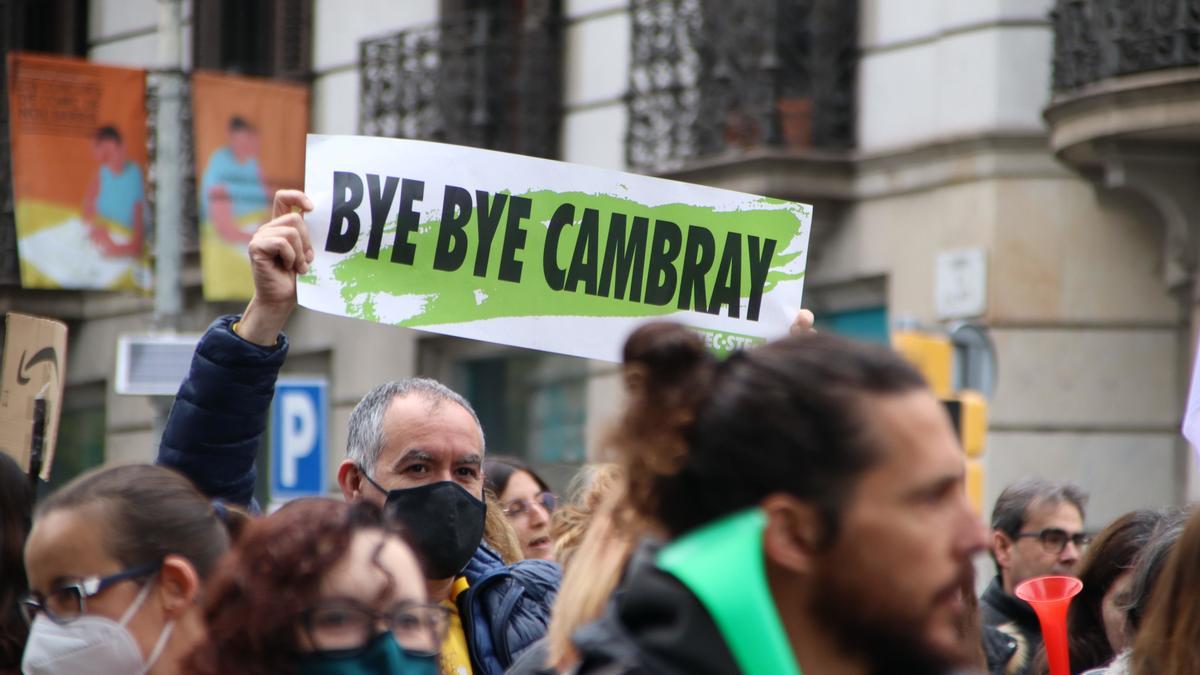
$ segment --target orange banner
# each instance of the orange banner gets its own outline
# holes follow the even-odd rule
[[[197,188],[201,234],[201,257],[204,297],[209,300],[246,300],[253,292],[246,246],[255,229],[269,218],[273,192],[285,188],[302,189],[304,181],[304,157],[308,119],[309,92],[306,86],[262,79],[199,73],[192,75],[192,95]]]
[[[146,140],[145,79],[144,70],[97,65],[83,60],[11,52],[8,61],[12,165],[16,221],[22,285],[27,288],[117,289],[144,289],[149,287],[149,272],[144,245],[147,217],[145,195]]]

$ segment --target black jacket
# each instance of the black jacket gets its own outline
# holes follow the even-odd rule
[[[983,637],[985,653],[988,661],[989,672],[999,675],[1026,675],[1031,672],[1034,659],[1043,642],[1039,621],[1033,609],[1028,603],[1005,592],[998,575],[986,589],[980,600],[980,606],[984,631]]]
[[[582,662],[575,672],[581,675],[735,675],[741,672],[715,623],[694,595],[672,576],[658,569],[654,563],[660,544],[646,542],[638,547],[627,566],[624,577],[601,619],[577,631],[573,639],[582,657]]]
[[[655,560],[662,543],[642,542],[627,565],[623,579],[601,619],[577,631],[572,638],[583,660],[572,675],[738,675],[742,673],[716,624],[695,596],[671,575],[657,568]]]

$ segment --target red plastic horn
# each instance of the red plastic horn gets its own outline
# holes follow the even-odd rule
[[[1028,580],[1018,585],[1015,590],[1015,595],[1031,605],[1039,618],[1051,675],[1070,675],[1068,644],[1067,639],[1067,613],[1071,600],[1082,590],[1083,584],[1079,579],[1065,576],[1044,576]]]

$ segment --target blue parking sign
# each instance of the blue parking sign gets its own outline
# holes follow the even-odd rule
[[[272,500],[325,494],[325,471],[327,447],[327,381],[320,379],[298,379],[282,378],[277,382],[271,417],[270,452],[270,488]]]

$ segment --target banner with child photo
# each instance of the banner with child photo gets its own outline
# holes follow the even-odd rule
[[[299,188],[303,184],[305,139],[308,123],[308,91],[305,86],[253,78],[197,73],[191,79],[193,110],[196,185],[200,226],[200,246],[204,298],[209,301],[250,299],[253,291],[246,247],[256,228],[270,218],[271,196],[279,188]]]
[[[145,70],[102,66],[76,59],[14,53],[8,59],[13,182],[21,282],[24,288],[114,290],[144,290],[151,284],[145,246],[148,217],[145,188],[146,147]]]

